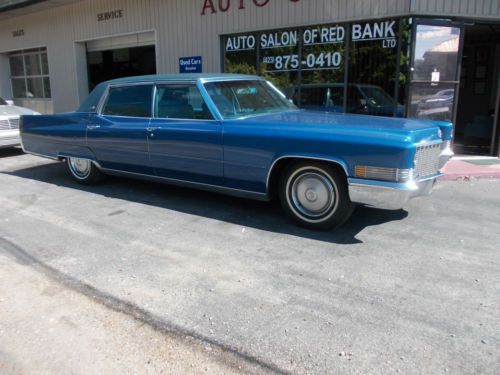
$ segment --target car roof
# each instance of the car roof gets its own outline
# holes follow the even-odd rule
[[[200,80],[209,81],[228,80],[255,79],[262,80],[263,78],[258,76],[238,74],[220,73],[187,73],[183,74],[166,74],[148,75],[136,76],[120,78],[103,82],[105,84],[120,84],[146,82],[177,81],[175,82],[184,81],[195,81]]]

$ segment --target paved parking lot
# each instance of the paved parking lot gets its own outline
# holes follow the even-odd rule
[[[262,203],[152,183],[113,178],[98,187],[83,187],[70,180],[62,164],[12,151],[0,150],[0,252],[3,275],[0,281],[9,279],[5,272],[32,271],[114,314],[120,314],[159,334],[183,341],[182,351],[201,352],[198,363],[212,361],[221,367],[207,366],[203,371],[218,373],[376,373],[464,373],[499,374],[500,368],[500,180],[441,182],[432,197],[413,200],[405,210],[391,212],[360,207],[341,229],[329,232],[314,232],[296,227],[285,218],[277,204]],[[31,356],[16,352],[8,343],[21,325],[38,325],[36,307],[22,321],[0,321],[0,361],[29,365]],[[148,353],[157,345],[146,339],[135,352]],[[1,297],[0,308],[5,312],[12,299]],[[58,302],[69,308],[72,298]],[[23,335],[30,340],[25,328]]]

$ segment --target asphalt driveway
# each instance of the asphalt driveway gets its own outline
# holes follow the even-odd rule
[[[277,204],[262,203],[152,183],[114,178],[99,186],[83,187],[69,179],[62,164],[12,151],[0,150],[0,252],[14,262],[31,268],[69,289],[93,299],[110,310],[126,314],[160,332],[191,338],[199,344],[216,348],[221,354],[220,361],[240,361],[242,370],[259,368],[258,372],[329,374],[334,373],[466,373],[497,374],[500,370],[500,180],[441,182],[431,197],[411,201],[406,210],[392,211],[359,208],[343,227],[331,232],[315,232],[297,227],[286,219]],[[0,340],[0,350],[9,343],[4,335]]]

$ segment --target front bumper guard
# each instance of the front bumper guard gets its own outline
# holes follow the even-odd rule
[[[350,178],[348,180],[349,187],[348,188],[351,201],[355,203],[381,209],[395,210],[403,208],[406,203],[412,198],[420,196],[425,196],[431,193],[437,178],[444,175],[440,173],[418,181],[410,181],[403,183],[388,182],[362,179]]]

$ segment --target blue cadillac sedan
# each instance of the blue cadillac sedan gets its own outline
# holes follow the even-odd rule
[[[20,125],[22,144],[25,152],[66,162],[70,175],[80,183],[89,184],[99,182],[105,174],[130,176],[261,200],[279,197],[285,212],[300,224],[314,229],[325,229],[337,226],[348,218],[356,204],[388,209],[401,209],[409,198],[429,194],[444,164],[453,155],[450,146],[452,127],[450,123],[430,121],[340,114],[297,109],[272,84],[258,76],[215,74],[194,75],[184,74],[131,77],[105,82],[97,86],[76,112],[56,115],[23,116]]]

